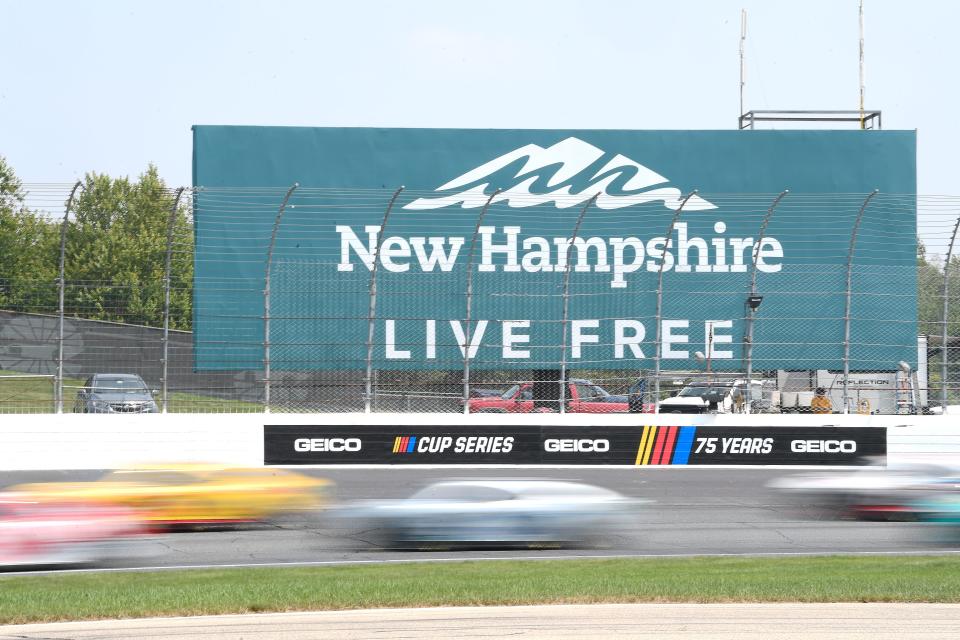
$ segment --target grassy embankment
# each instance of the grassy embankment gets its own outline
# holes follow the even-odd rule
[[[17,371],[0,370],[0,414],[11,413],[52,413],[54,409],[54,385],[53,378],[11,378],[3,381],[3,376],[16,376],[24,375]],[[182,392],[170,392],[168,411],[175,413],[261,413],[264,407],[260,404]],[[73,412],[77,390],[83,383],[82,379],[64,377],[64,412]],[[159,405],[159,396],[156,397]]]
[[[635,602],[921,602],[960,603],[960,558],[949,556],[908,557],[838,556],[803,558],[714,558],[535,561],[496,561],[295,568],[276,568],[63,574],[36,576],[0,575],[0,624],[86,619],[359,608],[556,603]]]

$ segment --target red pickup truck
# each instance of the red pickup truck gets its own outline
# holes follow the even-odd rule
[[[597,385],[587,380],[572,379],[568,384],[566,411],[572,413],[625,413],[630,410],[627,396],[612,395]],[[474,413],[529,413],[534,411],[533,383],[523,383],[514,385],[500,396],[469,398],[469,412]]]

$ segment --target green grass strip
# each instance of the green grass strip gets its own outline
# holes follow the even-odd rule
[[[62,574],[34,576],[0,575],[0,624],[86,619],[359,608],[535,604],[539,603],[726,602],[960,602],[960,558],[949,556],[897,557],[857,556],[792,558],[716,558],[458,562],[294,568],[270,568]]]
[[[0,369],[0,414],[15,413],[53,413],[55,409],[54,398],[54,378],[18,378],[19,372]],[[264,408],[261,404],[184,392],[171,391],[168,397],[168,411],[172,413],[262,413]],[[83,385],[84,379],[64,377],[64,412],[69,413],[74,412],[78,389]],[[154,397],[159,406],[161,399],[158,395]],[[282,411],[277,407],[276,412]]]

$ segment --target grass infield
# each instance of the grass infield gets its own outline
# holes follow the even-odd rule
[[[0,369],[0,414],[15,413],[51,413],[55,412],[54,397],[54,379],[49,377],[23,378],[19,372]],[[169,393],[168,402],[168,411],[172,413],[260,413],[264,411],[261,404],[175,391]],[[73,413],[78,389],[84,384],[82,379],[64,377],[64,412]],[[155,400],[160,404],[160,397],[155,395]]]
[[[35,575],[0,574],[0,624],[87,619],[362,608],[559,603],[713,602],[960,602],[960,558],[952,556],[895,557],[860,556],[829,556],[797,558],[715,558],[524,561],[494,561],[294,568],[269,568]]]

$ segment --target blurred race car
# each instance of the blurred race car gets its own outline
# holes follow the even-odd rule
[[[927,492],[916,500],[912,505],[918,519],[927,522],[945,525],[952,525],[952,529],[956,532],[956,525],[960,525],[960,474],[950,477],[946,477],[930,485]]]
[[[342,516],[362,519],[381,532],[384,546],[401,548],[452,544],[475,545],[578,544],[594,540],[626,520],[642,501],[628,498],[610,490],[571,482],[536,480],[452,480],[435,483],[421,490],[408,499],[360,503],[341,511]]]
[[[789,494],[825,511],[841,516],[847,515],[864,519],[913,519],[917,516],[915,503],[928,492],[933,485],[956,473],[955,469],[945,465],[925,463],[904,463],[889,467],[868,466],[850,470],[791,475],[770,482],[768,486]]]
[[[261,468],[234,468],[205,465],[179,465],[175,466],[113,471],[93,482],[43,483],[13,486],[8,490],[21,499],[55,503],[75,502],[125,506],[136,510],[147,523],[156,526],[254,522],[289,512],[320,507],[323,503],[323,493],[328,481],[281,469]]]
[[[105,560],[124,551],[139,536],[147,532],[146,527],[131,509],[106,505],[89,505],[77,503],[42,503],[26,501],[13,496],[0,494],[0,567],[86,564]]]

